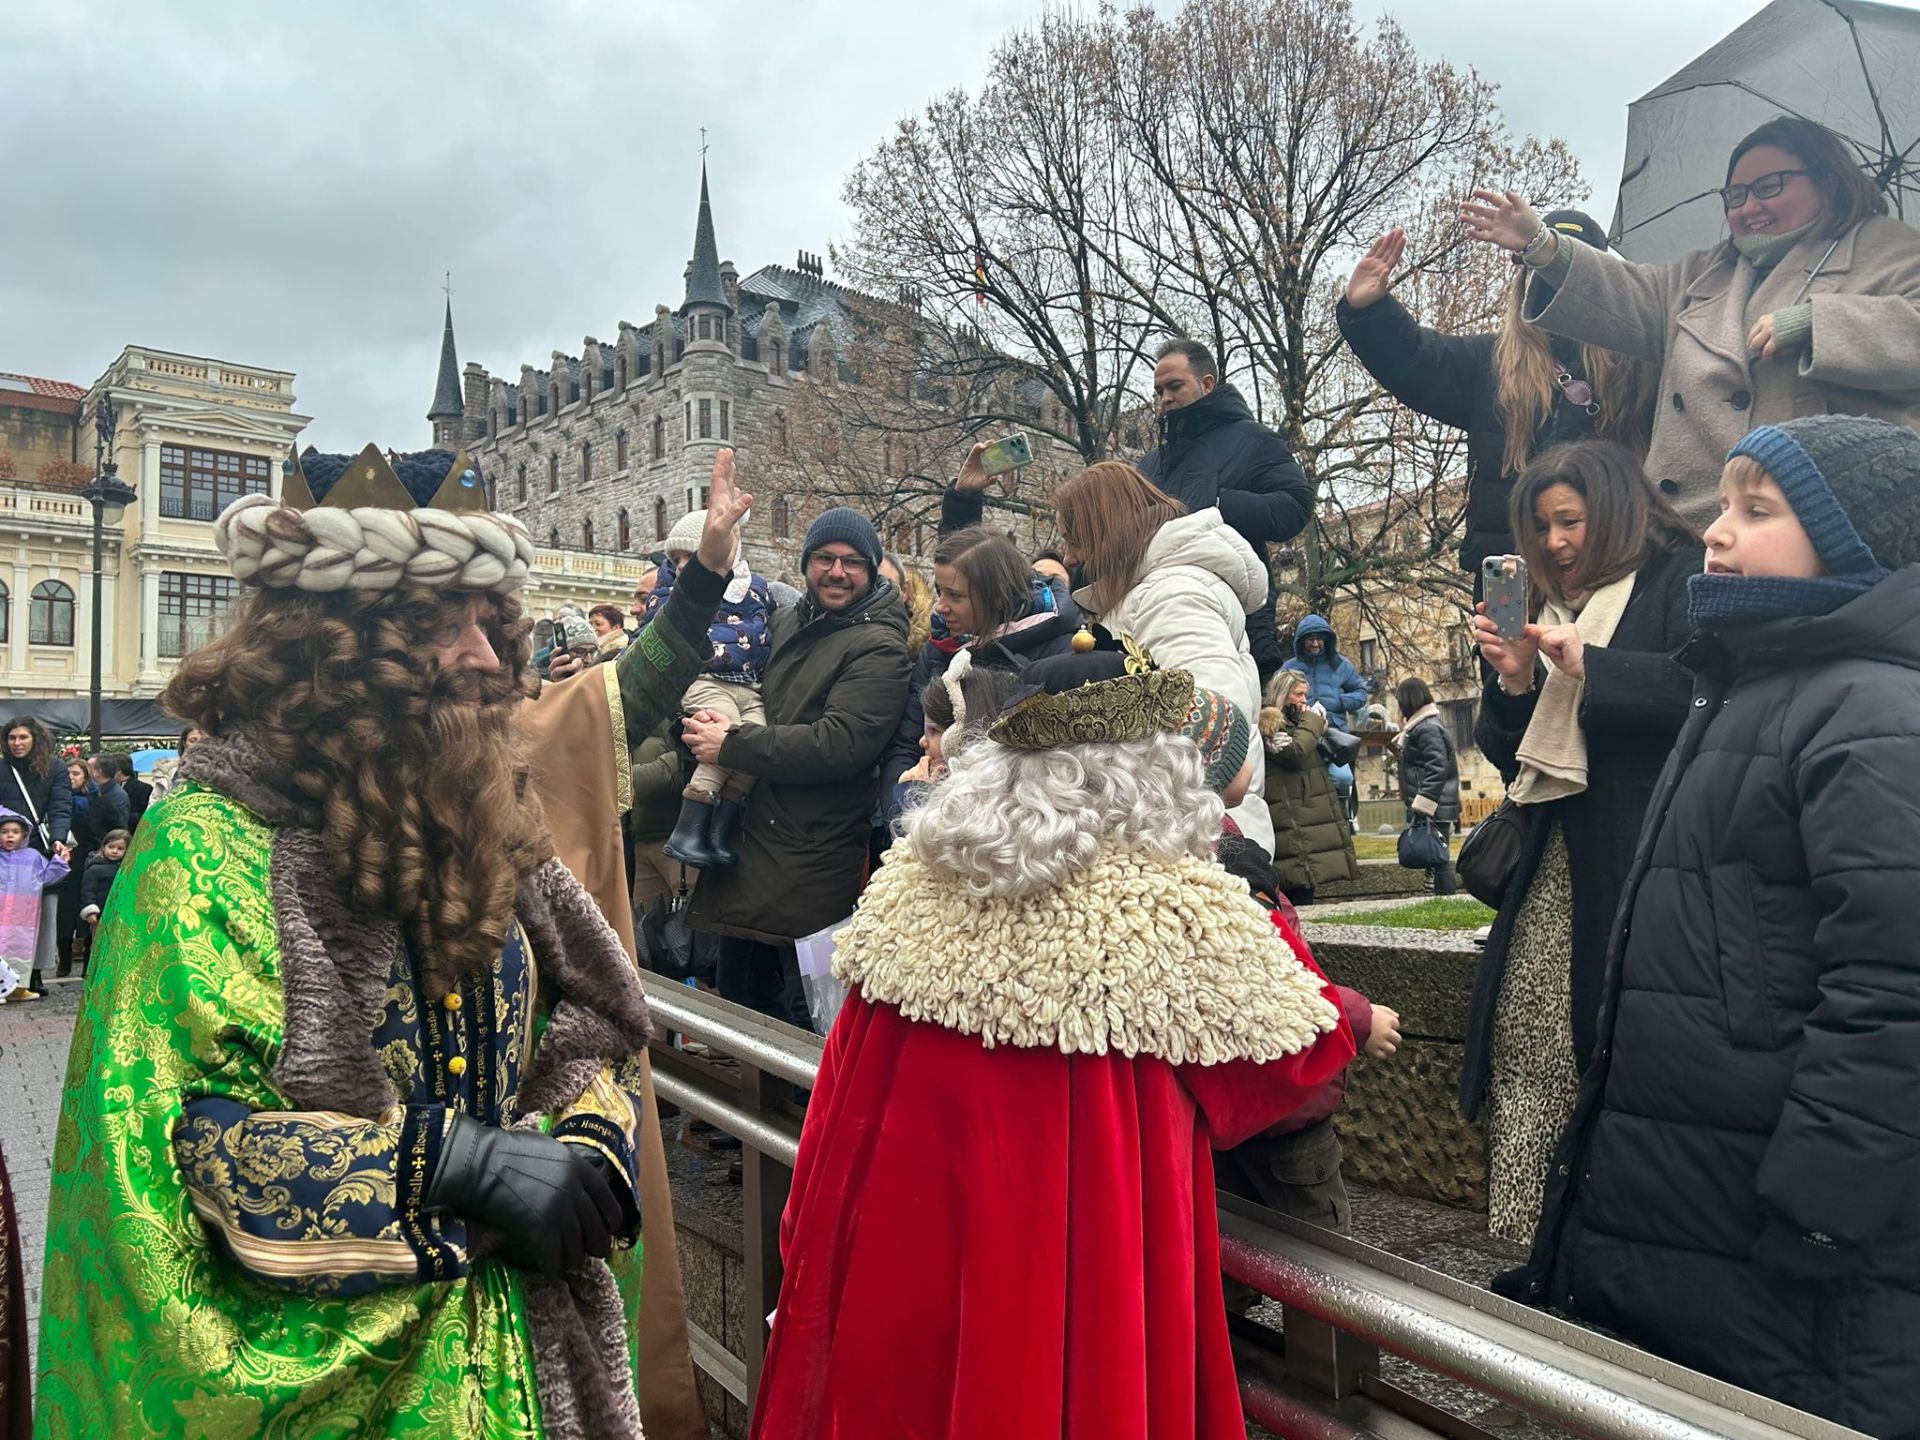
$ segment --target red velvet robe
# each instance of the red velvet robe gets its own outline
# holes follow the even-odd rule
[[[830,1036],[805,1126],[782,1236],[786,1273],[754,1416],[754,1440],[1244,1440],[1245,1431],[1223,1308],[1211,1148],[1235,1145],[1282,1119],[1353,1058],[1354,1040],[1345,1020],[1305,1051],[1278,1061],[1175,1066],[1157,1058],[995,1047],[866,1001],[855,989]]]

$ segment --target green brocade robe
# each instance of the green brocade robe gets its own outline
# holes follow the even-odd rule
[[[186,784],[146,817],[103,914],[72,1049],[54,1159],[39,1352],[38,1434],[51,1437],[525,1437],[548,1435],[527,1277],[499,1260],[471,1256],[460,1220],[423,1211],[422,1195],[452,1107],[485,1114],[476,1087],[511,1110],[538,1047],[563,1031],[574,1048],[547,1070],[540,1095],[576,1094],[539,1114],[556,1135],[600,1148],[633,1182],[632,1110],[610,1067],[581,1066],[609,1023],[574,1013],[549,1025],[555,981],[541,948],[592,950],[551,940],[604,920],[561,915],[561,889],[546,930],[514,929],[528,956],[516,973],[464,981],[465,1014],[426,1004],[400,945],[389,977],[384,957],[362,1009],[383,1023],[361,1033],[376,1087],[384,1069],[396,1104],[333,1109],[295,1102],[286,1075],[355,1070],[328,1060],[334,1033],[289,1047],[286,931],[269,889],[288,890],[276,829],[224,794]],[[608,1433],[569,1389],[562,1402],[569,1433]],[[547,1350],[591,1351],[577,1331]],[[618,1385],[632,1388],[623,1332]]]

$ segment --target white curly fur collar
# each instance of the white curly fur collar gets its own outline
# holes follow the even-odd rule
[[[834,974],[873,1001],[894,1005],[905,1016],[998,1044],[1092,1054],[1153,1055],[1175,1064],[1274,1059],[1303,1050],[1339,1023],[1336,1009],[1243,885],[1210,860],[1160,857],[1109,846],[1066,887],[1027,897],[976,898],[956,876],[934,870],[897,845],[870,885],[853,920],[837,936]]]

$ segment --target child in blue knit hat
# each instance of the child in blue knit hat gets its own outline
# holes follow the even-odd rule
[[[1691,712],[1652,798],[1617,920],[1595,1059],[1553,1167],[1531,1262],[1498,1287],[1618,1333],[1667,1358],[1872,1435],[1920,1434],[1920,1349],[1912,1338],[1920,1291],[1920,971],[1913,937],[1920,926],[1920,434],[1874,418],[1819,416],[1754,430],[1732,452],[1720,483],[1721,514],[1706,531],[1707,570],[1689,583],[1695,635],[1679,658],[1697,674]]]

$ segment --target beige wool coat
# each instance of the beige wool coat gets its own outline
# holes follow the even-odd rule
[[[1646,471],[1697,529],[1717,515],[1717,484],[1728,451],[1752,428],[1814,414],[1864,414],[1920,430],[1920,230],[1888,217],[1871,217],[1838,238],[1808,236],[1764,276],[1726,243],[1663,265],[1639,264],[1573,244],[1571,269],[1557,293],[1535,283],[1526,317],[1550,332],[1625,353],[1660,366],[1662,380]],[[1812,302],[1812,343],[1798,352],[1766,360],[1748,356],[1746,339],[1757,320],[1801,300]]]

